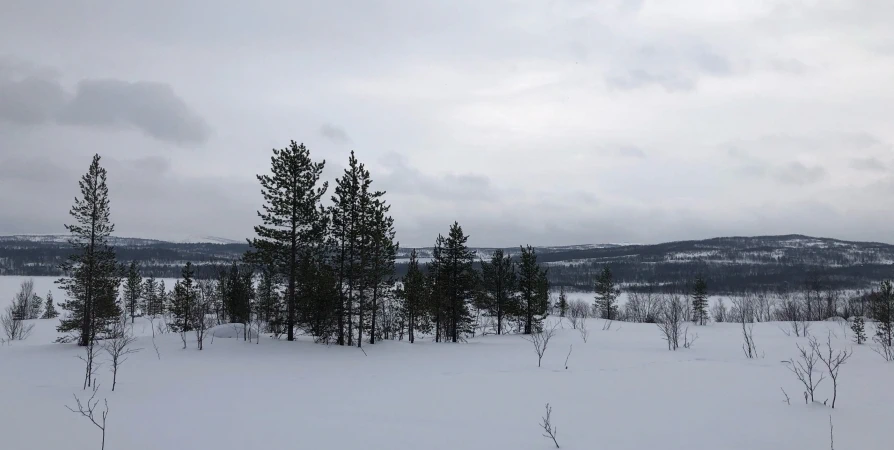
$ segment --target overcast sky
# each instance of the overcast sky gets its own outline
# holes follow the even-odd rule
[[[344,168],[351,148],[370,169],[377,188],[387,190],[401,246],[427,246],[456,219],[475,245],[552,245],[612,242],[652,242],[720,236],[799,233],[849,239],[894,242],[894,7],[892,0],[615,0],[361,0],[277,1],[167,0],[147,2],[6,0],[0,3],[0,233],[63,233],[79,176],[87,170],[92,153],[100,153],[109,172],[113,219],[118,235],[175,239],[210,235],[238,239],[250,236],[262,201],[254,174],[268,171],[271,149],[285,147],[291,139],[306,143],[315,159],[325,159],[329,184]]]

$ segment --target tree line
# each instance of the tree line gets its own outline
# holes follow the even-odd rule
[[[74,224],[66,225],[73,251],[61,267],[65,275],[57,282],[68,296],[60,306],[67,312],[57,329],[84,346],[109,334],[111,326],[125,314],[132,322],[138,315],[167,316],[169,330],[184,333],[216,324],[237,323],[292,340],[304,333],[318,342],[360,346],[383,339],[405,339],[413,342],[422,334],[431,334],[436,342],[457,342],[477,333],[537,333],[550,309],[548,271],[538,264],[536,250],[523,246],[517,260],[496,249],[489,261],[476,261],[462,227],[454,221],[446,235],[437,236],[430,261],[420,262],[414,250],[404,274],[397,276],[395,260],[398,247],[386,192],[376,189],[370,172],[351,151],[345,171],[335,182],[327,205],[323,200],[329,192],[329,183],[320,179],[326,161],[314,161],[307,146],[293,141],[285,148],[272,150],[270,173],[258,175],[263,201],[247,253],[227,266],[214,265],[199,279],[193,263],[187,262],[171,290],[152,275],[144,277],[138,263],[120,264],[110,241],[113,230],[106,172],[97,154],[79,183],[80,193],[70,212]],[[482,316],[493,318],[486,326],[479,326]]]

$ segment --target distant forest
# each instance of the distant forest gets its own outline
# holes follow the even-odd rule
[[[605,246],[600,248],[560,247],[536,248],[539,262],[547,269],[552,288],[592,291],[594,281],[605,266],[610,267],[617,281],[631,291],[641,290],[650,284],[664,291],[684,291],[697,276],[703,276],[715,294],[765,290],[800,290],[810,278],[821,278],[831,289],[865,289],[894,275],[894,245],[876,243],[852,242],[792,235],[763,237],[725,238],[667,243],[652,245]],[[197,278],[213,278],[220,268],[240,259],[250,248],[248,244],[176,243],[157,241],[125,240],[115,248],[120,261],[137,261],[144,275],[160,278],[178,278],[184,263],[189,260],[195,265]],[[72,251],[66,243],[0,238],[0,275],[61,276],[59,265]],[[409,248],[401,248],[395,263],[395,276],[402,277],[407,273]],[[480,258],[485,260],[494,249],[472,249]],[[419,255],[429,255],[432,248],[418,248]],[[519,249],[502,249],[517,254]],[[480,269],[480,262],[475,260],[475,270]]]

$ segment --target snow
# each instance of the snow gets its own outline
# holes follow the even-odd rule
[[[889,388],[894,369],[867,346],[853,346],[856,355],[841,369],[837,409],[803,403],[801,386],[781,361],[796,357],[796,343],[805,344],[805,339],[785,336],[778,323],[757,323],[753,337],[764,358],[749,360],[741,352],[741,329],[734,323],[689,328],[700,335],[693,348],[670,353],[654,324],[615,323],[610,331],[602,331],[602,320],[589,319],[590,336],[586,344],[566,320],[551,342],[539,369],[532,345],[516,335],[478,337],[461,344],[386,342],[363,346],[366,354],[357,349],[316,344],[303,335],[297,343],[262,337],[259,344],[230,339],[207,340],[203,351],[196,350],[192,334],[186,351],[175,333],[155,338],[162,359],[155,356],[148,319],[138,318],[133,328],[140,348],[120,369],[116,391],[110,393],[111,377],[106,364],[99,372],[99,398],[107,398],[110,409],[106,448],[135,450],[182,449],[244,450],[250,448],[377,449],[554,449],[537,426],[548,402],[562,449],[683,449],[690,450],[829,449],[829,415],[834,422],[835,448],[867,450],[892,449],[889,427],[894,421],[894,389]],[[52,344],[56,320],[38,320],[32,338],[0,348],[0,431],[3,449],[43,449],[92,450],[99,447],[100,431],[63,407],[74,404],[72,393],[83,397],[81,349],[72,344]],[[833,346],[851,348],[840,323],[816,322],[811,332],[825,340],[827,330],[834,332]],[[0,277],[0,304],[12,297],[21,277]],[[831,398],[831,380],[821,383],[816,398]],[[47,291],[46,279],[34,278],[39,292]],[[781,388],[790,394],[792,405],[785,405]],[[569,368],[564,362],[570,348]]]
[[[216,338],[233,339],[244,339],[245,337],[244,325],[240,323],[231,323],[218,325],[208,330],[209,335]],[[257,338],[257,332],[249,327],[248,332],[251,339]]]

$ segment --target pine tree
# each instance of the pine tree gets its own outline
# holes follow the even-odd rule
[[[128,311],[133,324],[135,320],[137,310],[141,308],[139,304],[143,293],[143,282],[136,261],[131,261],[127,271],[124,283],[124,296]]]
[[[894,283],[889,280],[882,282],[880,291],[874,297],[871,306],[873,317],[876,321],[876,333],[874,340],[881,345],[886,347],[890,347],[894,346]]]
[[[863,344],[866,340],[866,336],[864,326],[864,320],[862,316],[856,316],[853,320],[851,327],[854,334],[854,338],[855,342],[859,345]]]
[[[369,255],[368,284],[371,288],[370,327],[370,344],[375,344],[377,334],[381,334],[379,311],[392,294],[395,280],[394,279],[395,262],[398,245],[395,239],[394,220],[387,214],[391,207],[382,200],[374,200],[370,206],[369,222],[365,228],[368,234],[367,242],[370,248]]]
[[[43,310],[43,305],[44,301],[38,294],[33,294],[28,304],[29,308],[28,319],[36,319],[40,318]]]
[[[617,317],[617,298],[620,294],[620,290],[616,286],[613,279],[613,275],[610,268],[606,266],[597,278],[595,286],[596,299],[595,303],[595,307],[603,319],[610,320],[615,320]]]
[[[522,320],[524,325],[524,334],[531,334],[542,330],[542,321],[547,316],[549,303],[548,294],[548,284],[545,270],[538,265],[536,253],[532,246],[521,247],[521,254],[518,264],[519,316]]]
[[[425,307],[427,298],[425,276],[419,268],[416,249],[412,249],[410,256],[407,274],[405,275],[400,292],[401,308],[401,314],[407,327],[408,339],[410,343],[415,343],[415,336],[417,331],[425,332],[424,322],[424,318],[426,314]]]
[[[444,331],[446,304],[446,294],[444,276],[444,252],[445,238],[439,234],[432,252],[432,259],[427,265],[427,277],[426,279],[429,314],[433,321],[433,325],[435,332],[435,342],[441,342],[442,338],[446,339],[446,335]]]
[[[175,285],[173,294],[171,298],[171,313],[173,317],[173,321],[170,325],[171,329],[176,332],[187,332],[193,330],[192,324],[193,324],[192,316],[197,297],[193,266],[191,262],[187,262],[181,272],[181,278]]]
[[[517,288],[518,282],[515,270],[515,265],[510,255],[504,255],[503,249],[495,249],[491,256],[490,262],[481,261],[481,268],[482,306],[488,314],[496,320],[496,333],[499,335],[503,334],[503,325],[507,316],[515,314],[519,307],[518,302]]]
[[[384,193],[370,190],[372,182],[369,172],[352,151],[346,168],[341,178],[336,181],[330,212],[330,232],[335,258],[333,265],[336,272],[340,301],[337,307],[337,344],[342,345],[353,345],[354,323],[354,315],[358,315],[358,322],[362,319],[367,293],[365,289],[368,280],[369,250],[372,227],[370,226],[371,208]],[[362,335],[362,329],[357,335]]]
[[[311,160],[309,150],[303,145],[292,141],[289,147],[282,149],[274,149],[271,159],[271,175],[257,175],[264,199],[263,212],[257,212],[263,224],[253,227],[257,236],[249,242],[257,259],[272,261],[279,269],[287,284],[285,299],[287,339],[293,342],[297,316],[297,294],[299,258],[314,240],[319,240],[324,230],[325,223],[320,200],[328,186],[327,182],[317,186],[326,161],[316,163]]]
[[[278,335],[284,324],[282,320],[282,299],[278,290],[279,280],[278,274],[273,266],[269,264],[261,264],[258,268],[260,275],[255,295],[258,304],[257,308],[260,319],[266,323],[267,331]]]
[[[158,279],[156,287],[156,294],[155,298],[156,306],[155,310],[157,311],[159,315],[163,315],[169,312],[169,301],[171,297],[169,293],[166,289],[165,283],[163,279]]]
[[[565,317],[569,306],[567,300],[567,296],[564,289],[563,285],[560,289],[559,298],[556,306],[558,307],[559,311],[560,317]]]
[[[251,309],[253,295],[252,278],[252,271],[246,266],[240,266],[234,261],[229,269],[223,269],[223,273],[220,277],[220,283],[219,288],[224,309],[227,312],[229,323],[240,323],[246,326],[251,322]]]
[[[78,335],[78,345],[85,346],[91,344],[98,334],[107,331],[108,324],[119,317],[120,311],[117,302],[117,291],[120,284],[120,271],[116,261],[114,249],[107,243],[115,226],[111,223],[106,170],[100,166],[100,156],[95,155],[88,171],[79,182],[82,197],[76,200],[70,212],[76,224],[64,225],[71,235],[69,242],[74,248],[74,252],[61,267],[66,276],[56,282],[67,292],[68,300],[59,305],[70,314],[62,320],[57,330],[64,333],[73,332]]]
[[[473,296],[476,280],[476,274],[473,269],[474,255],[467,245],[468,236],[463,234],[462,229],[456,221],[450,228],[448,236],[444,241],[444,246],[441,255],[439,281],[443,286],[445,314],[442,320],[446,318],[445,329],[445,337],[450,339],[454,342],[458,342],[460,334],[471,332],[472,318],[469,309],[469,301]]]
[[[143,298],[145,309],[144,313],[148,316],[155,317],[163,313],[163,305],[158,296],[156,279],[151,276],[146,278],[142,286]]]
[[[697,277],[695,281],[692,296],[692,304],[694,316],[693,320],[700,325],[706,325],[708,317],[708,290],[706,281],[701,277]]]
[[[46,301],[45,309],[41,319],[52,319],[58,317],[58,313],[56,309],[53,302],[54,301],[53,297],[52,292],[48,292],[47,296]]]

